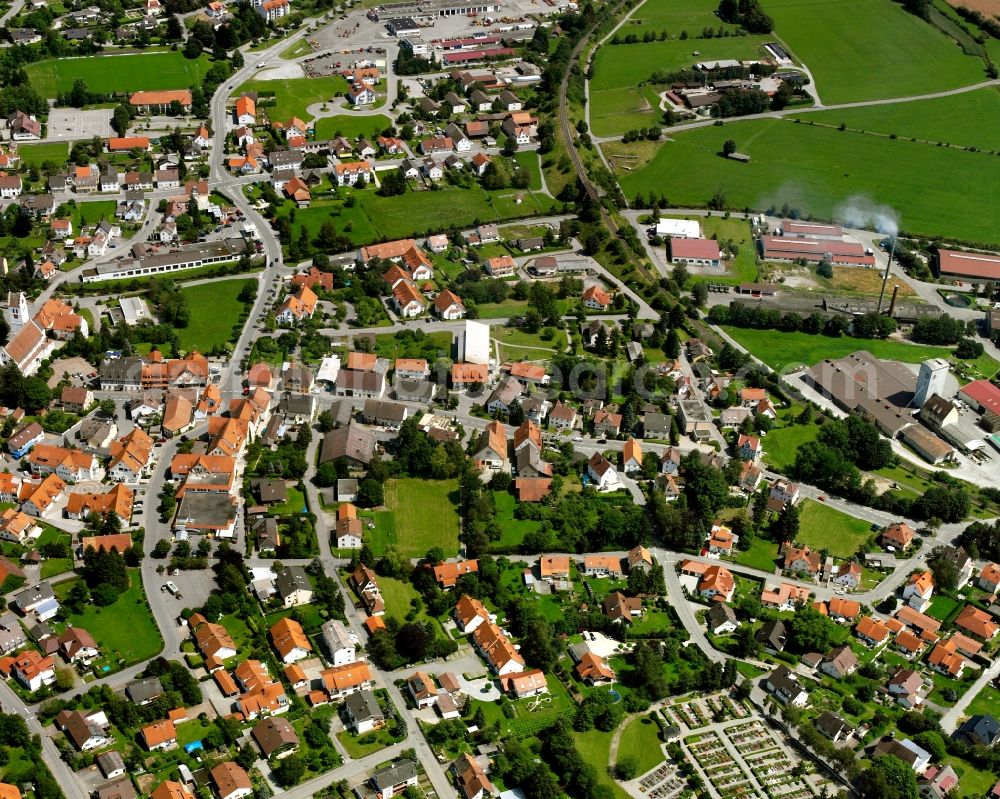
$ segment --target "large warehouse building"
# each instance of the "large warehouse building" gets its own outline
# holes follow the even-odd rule
[[[951,278],[959,278],[971,281],[1000,281],[1000,255],[956,251],[952,250],[939,250],[937,260],[938,273],[940,277]]]

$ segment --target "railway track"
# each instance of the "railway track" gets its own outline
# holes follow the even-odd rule
[[[574,47],[569,58],[559,89],[559,124],[571,161],[585,191],[598,208],[603,223],[614,236],[620,236],[619,226],[612,216],[603,205],[600,194],[588,175],[574,140],[573,130],[570,124],[568,108],[568,84],[573,64],[575,64],[583,48],[589,41],[594,31],[594,27],[584,34]],[[655,275],[640,262],[633,260],[634,255],[629,255],[637,270],[647,282],[655,282]],[[613,16],[617,16],[621,9],[621,3],[615,9]]]

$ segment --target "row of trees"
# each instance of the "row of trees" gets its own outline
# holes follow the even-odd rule
[[[885,338],[897,330],[897,323],[890,317],[871,312],[853,319],[837,315],[827,317],[817,312],[804,317],[796,312],[783,312],[764,306],[732,302],[730,306],[716,305],[709,310],[708,321],[713,324],[756,329],[774,329],[786,332],[802,332],[813,335],[823,334],[832,337],[839,337],[847,333],[857,338]]]

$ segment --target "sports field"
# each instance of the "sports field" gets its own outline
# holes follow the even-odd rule
[[[204,354],[217,346],[234,340],[233,329],[239,320],[244,305],[236,298],[246,284],[256,285],[256,280],[232,279],[185,287],[180,290],[187,299],[190,311],[190,319],[187,327],[178,329],[179,342],[182,349],[188,351],[196,349]]]
[[[835,338],[798,332],[785,332],[773,330],[761,330],[723,326],[723,330],[731,337],[769,366],[777,371],[798,365],[811,366],[826,358],[840,358],[858,350],[865,350],[880,358],[915,364],[934,357],[948,358],[953,354],[950,348],[921,345],[891,340],[859,339],[847,336]]]
[[[903,231],[918,235],[947,235],[972,241],[1000,243],[1000,229],[994,221],[1000,217],[1000,195],[996,191],[996,156],[879,137],[780,120],[755,120],[727,123],[722,129],[711,126],[674,134],[645,168],[618,175],[623,190],[629,198],[640,192],[666,196],[674,206],[703,206],[720,190],[730,207],[762,209],[787,203],[803,214],[831,220],[850,198],[860,197],[897,210]],[[731,162],[719,156],[724,140],[733,138],[739,150],[753,157],[750,163]]]
[[[384,489],[386,507],[393,512],[396,535],[395,546],[407,557],[422,557],[432,547],[442,547],[448,557],[453,557],[458,551],[459,517],[451,496],[458,488],[457,480],[428,480],[409,478],[387,480]]]
[[[84,80],[89,90],[97,93],[128,92],[142,90],[185,89],[199,84],[211,63],[207,55],[191,61],[180,52],[166,51],[124,55],[91,56],[84,58],[51,59],[26,65],[25,70],[33,87],[44,97],[53,98],[61,91],[69,91],[77,78]]]
[[[769,0],[764,7],[774,20],[776,32],[789,47],[794,55],[808,66],[813,75],[822,101],[827,104],[925,94],[984,81],[984,65],[982,60],[964,54],[957,44],[926,22],[904,10],[901,4],[887,0]]]
[[[593,77],[590,82],[591,122],[593,133],[599,136],[619,135],[630,129],[662,125],[662,120],[656,86],[638,86],[655,72],[670,71],[692,66],[697,61],[723,59],[749,59],[762,54],[761,45],[774,37],[747,36],[720,39],[692,40],[671,40],[625,45],[606,45],[599,50],[593,62]],[[697,50],[701,55],[692,55]]]
[[[272,121],[284,121],[294,116],[308,122],[314,118],[307,110],[308,106],[317,103],[327,102],[348,90],[347,80],[340,76],[328,77],[283,79],[277,80],[254,80],[243,84],[230,96],[237,97],[246,92],[273,93],[275,102],[272,106],[262,100],[260,107],[265,110]]]
[[[862,108],[810,112],[800,116],[804,121],[836,126],[842,123],[849,128],[908,138],[912,137],[936,143],[941,142],[962,147],[972,146],[990,150],[1000,150],[1000,128],[994,122],[1000,118],[1000,90],[994,87],[936,99]]]
[[[315,127],[315,139],[320,140],[332,138],[339,135],[352,140],[362,136],[374,138],[392,124],[390,119],[385,115],[364,116],[338,115],[317,119]]]

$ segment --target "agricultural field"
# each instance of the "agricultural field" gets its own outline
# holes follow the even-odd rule
[[[861,349],[867,350],[877,357],[909,363],[919,363],[928,358],[949,358],[953,352],[950,348],[921,345],[894,340],[882,340],[860,339],[849,337],[834,338],[797,332],[791,333],[772,330],[757,330],[723,326],[725,332],[766,364],[777,371],[781,371],[793,365],[812,365],[826,358],[840,358]]]
[[[261,93],[274,95],[274,103],[270,104],[267,97],[262,97],[258,107],[266,112],[272,121],[283,121],[295,116],[307,122],[315,118],[306,110],[310,105],[327,102],[338,95],[342,95],[348,88],[347,80],[340,76],[281,79],[275,80],[251,80],[238,87],[230,96],[235,98],[246,92],[254,91]]]
[[[649,30],[660,31],[666,29],[671,36],[678,36],[682,31],[686,31],[692,36],[699,34],[706,26],[716,30],[721,29],[733,31],[739,27],[724,23],[716,16],[717,3],[712,0],[681,0],[674,2],[667,0],[648,0],[638,7],[619,31],[623,35],[635,33],[641,36]]]
[[[456,480],[438,480],[408,479],[391,479],[385,483],[385,506],[393,513],[396,539],[392,543],[407,557],[423,557],[432,547],[441,547],[449,558],[458,552],[459,519],[452,497],[459,487]],[[434,513],[422,512],[434,508]]]
[[[624,45],[606,45],[599,50],[593,62],[593,77],[590,82],[590,123],[593,133],[598,136],[620,135],[630,129],[662,125],[662,113],[659,109],[659,99],[655,86],[639,86],[644,81],[648,80],[653,72],[670,71],[688,67],[701,60],[730,59],[749,59],[762,55],[761,45],[774,37],[745,36],[719,39],[680,40],[676,38],[662,41]],[[671,27],[671,33],[676,35],[676,29]],[[634,32],[625,28],[622,33]]]
[[[255,285],[256,281],[243,279],[231,279],[180,288],[190,307],[190,320],[187,327],[178,329],[180,347],[186,351],[197,349],[204,354],[218,346],[234,340],[233,331],[243,311],[243,304],[237,297],[245,285]]]
[[[339,135],[352,140],[362,136],[376,138],[384,130],[392,125],[392,121],[385,115],[361,116],[354,116],[345,114],[317,119],[315,125],[315,139],[320,140],[332,138]]]
[[[69,91],[77,79],[83,79],[90,91],[98,93],[130,92],[140,90],[184,89],[201,83],[203,77],[211,65],[211,60],[206,55],[194,60],[186,59],[181,52],[165,51],[123,55],[92,56],[77,58],[65,58],[40,61],[25,66],[31,85],[45,98],[55,98],[59,92]]]
[[[801,214],[833,220],[849,198],[862,196],[875,203],[889,205],[899,213],[903,230],[912,234],[947,235],[972,241],[1000,243],[1000,229],[990,221],[1000,215],[1000,198],[993,192],[993,157],[989,155],[802,124],[784,120],[729,122],[721,129],[711,126],[674,134],[645,168],[618,174],[625,196],[634,197],[637,192],[667,197],[672,204],[683,207],[704,205],[718,192],[722,192],[729,207],[762,209],[787,203]],[[751,164],[725,160],[719,154],[726,139],[734,139],[739,150],[752,156]]]
[[[867,522],[853,517],[821,503],[806,499],[799,504],[800,518],[798,541],[817,550],[827,549],[835,557],[847,559],[852,557],[872,534]]]
[[[765,11],[774,18],[775,30],[796,57],[809,67],[822,101],[828,104],[926,94],[976,83],[984,80],[984,62],[980,59],[965,55],[958,45],[931,25],[889,0],[769,0]],[[931,170],[931,174],[948,174]]]
[[[887,105],[812,112],[797,115],[804,121],[836,127],[843,123],[849,128],[904,138],[916,138],[934,143],[941,142],[960,147],[976,147],[989,150],[1000,150],[1000,130],[989,121],[1000,117],[1000,91],[994,87],[935,99]]]
[[[431,229],[440,229],[454,225],[465,226],[482,222],[510,219],[549,212],[552,207],[552,199],[531,192],[509,189],[487,192],[476,187],[468,189],[444,188],[438,191],[410,191],[398,197],[381,197],[371,193],[364,196],[363,204],[365,212],[373,222],[381,238],[386,239],[400,238]],[[517,205],[515,196],[522,196],[524,201]]]

